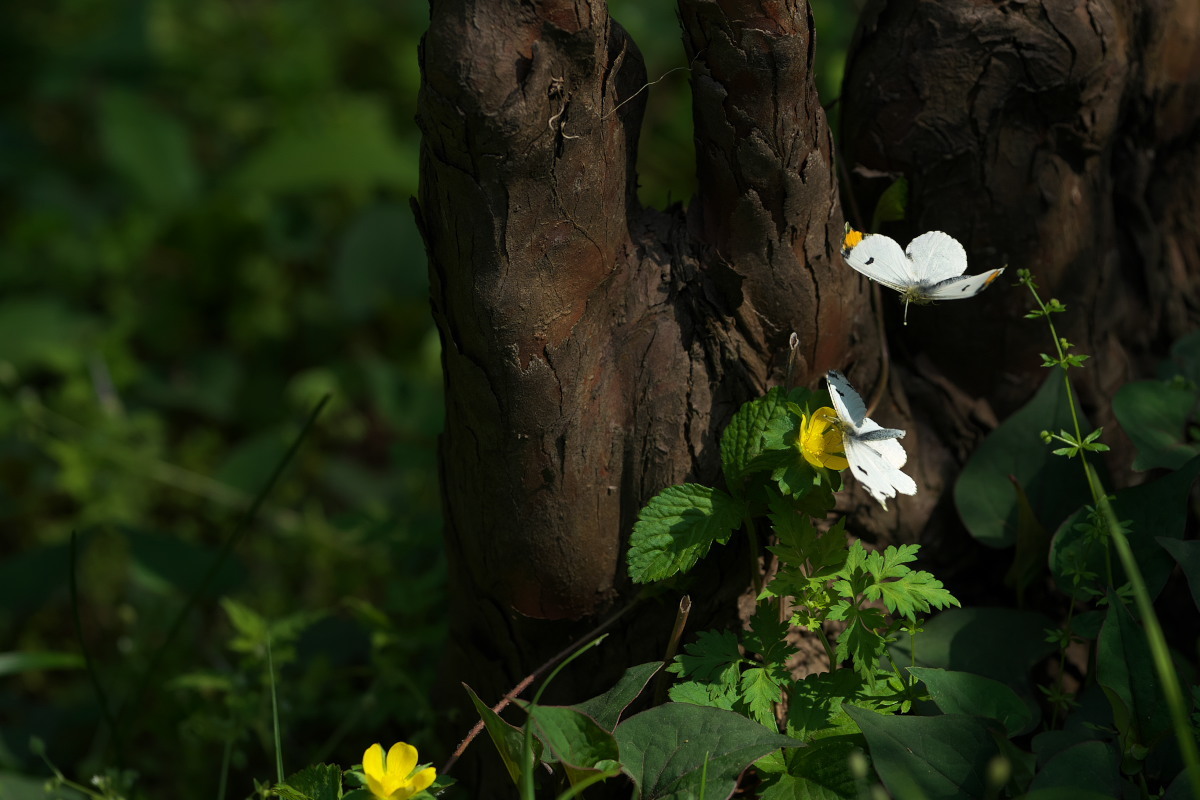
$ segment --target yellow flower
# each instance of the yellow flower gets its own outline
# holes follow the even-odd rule
[[[837,423],[838,417],[833,408],[823,407],[808,416],[802,416],[800,431],[796,445],[807,462],[815,467],[832,469],[838,471],[847,468],[848,463],[843,453],[843,440],[842,433]]]
[[[406,800],[430,786],[436,778],[436,769],[429,767],[409,776],[417,764],[417,749],[407,743],[399,742],[392,746],[385,757],[382,746],[376,742],[363,754],[362,765],[369,790],[381,800]]]

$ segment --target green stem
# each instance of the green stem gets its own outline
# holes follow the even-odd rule
[[[1110,538],[1133,589],[1135,602],[1140,613],[1154,664],[1167,705],[1194,796],[1200,797],[1200,752],[1187,716],[1187,709],[1179,680],[1170,658],[1168,647],[1139,567],[1113,509],[1095,471],[1087,461],[1085,452],[1081,449],[1079,454],[1093,501],[1105,520]],[[1030,278],[1025,282],[1049,325],[1063,375],[1077,443],[1082,441],[1080,426],[1060,340],[1045,306],[1042,302]],[[1109,572],[1110,586],[1112,582],[1111,566]]]

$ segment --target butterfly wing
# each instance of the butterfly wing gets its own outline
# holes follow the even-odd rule
[[[855,434],[855,438],[868,444],[891,465],[898,469],[906,464],[907,454],[898,439],[905,437],[906,432],[902,430],[882,428],[879,424],[869,418],[865,418],[863,423]]]
[[[981,274],[951,278],[940,282],[927,289],[925,293],[930,300],[940,300],[963,299],[976,296],[991,284],[1004,272],[1005,268],[1001,267]]]
[[[942,231],[929,231],[913,239],[906,249],[907,258],[911,260],[913,272],[918,283],[925,287],[962,275],[966,270],[968,263],[965,248],[955,239]]]
[[[857,271],[871,279],[902,293],[912,286],[917,280],[912,263],[896,241],[886,236],[875,234],[869,234],[864,236],[861,242],[849,249],[843,248],[842,254],[847,263]]]
[[[914,495],[918,490],[914,481],[893,463],[894,454],[886,455],[879,449],[880,445],[892,444],[903,454],[903,449],[896,440],[868,441],[846,434],[844,438],[844,449],[851,471],[872,497],[886,509],[886,500],[899,494]]]
[[[866,418],[866,407],[861,397],[851,386],[843,374],[836,370],[829,370],[826,375],[826,379],[832,403],[841,423],[854,432],[858,432]]]

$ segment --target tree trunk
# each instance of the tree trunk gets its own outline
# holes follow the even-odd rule
[[[799,335],[795,379],[799,384],[878,349],[864,285],[837,257],[842,230],[829,131],[812,82],[813,26],[806,3],[682,1],[680,8],[693,70],[699,189],[687,211],[643,209],[637,203],[635,161],[646,79],[639,52],[599,1],[523,3],[512,0],[432,0],[430,28],[423,43],[419,120],[423,133],[419,218],[429,253],[434,315],[442,337],[447,419],[440,449],[451,601],[447,678],[458,698],[465,680],[489,703],[632,596],[622,557],[637,511],[659,489],[688,480],[714,482],[719,476],[718,435],[739,404],[781,380],[791,332]],[[610,644],[555,682],[558,696],[574,702],[609,687],[625,666],[661,658],[675,603],[642,606]],[[733,545],[693,585],[693,627],[709,624],[749,582],[749,559]],[[485,785],[464,765],[455,771],[470,787]],[[472,723],[469,713],[450,722],[459,737]]]
[[[1142,3],[1108,0],[978,3],[965,0],[877,0],[863,13],[843,84],[842,152],[858,207],[868,210],[893,176],[907,176],[912,192],[906,220],[888,232],[903,241],[925,230],[942,229],[964,242],[975,272],[1008,264],[1011,270],[985,295],[968,303],[944,303],[933,312],[915,309],[906,328],[891,316],[888,339],[897,359],[896,392],[902,392],[916,422],[913,471],[927,498],[951,487],[965,458],[988,428],[1023,404],[1046,377],[1039,354],[1051,348],[1045,324],[1022,319],[1032,302],[1023,288],[1009,288],[1019,266],[1032,270],[1046,297],[1058,297],[1069,309],[1055,319],[1059,332],[1092,358],[1073,376],[1092,422],[1106,427],[1110,471],[1121,485],[1130,482],[1131,447],[1114,423],[1108,399],[1131,378],[1149,376],[1173,339],[1196,327],[1200,300],[1200,4],[1190,0]],[[975,571],[980,561],[965,556],[960,527],[947,502],[923,536],[937,565]]]
[[[447,683],[456,702],[464,680],[489,703],[632,596],[622,557],[637,510],[658,490],[675,482],[718,480],[718,434],[739,404],[781,380],[790,333],[800,338],[793,382],[812,385],[827,368],[848,369],[867,394],[882,380],[884,359],[866,283],[837,257],[843,227],[827,126],[812,80],[814,37],[808,5],[798,0],[679,0],[685,43],[691,61],[699,192],[686,209],[641,209],[636,200],[636,148],[646,80],[638,50],[598,1],[431,0],[431,23],[422,48],[420,221],[429,253],[434,314],[443,342],[447,423],[440,448],[451,597]],[[907,176],[912,189],[908,218],[891,233],[902,240],[928,229],[943,229],[965,243],[975,272],[1004,264],[1032,269],[1047,292],[1069,304],[1063,334],[1091,355],[1084,389],[1103,425],[1104,398],[1195,322],[1200,299],[1200,153],[1198,149],[1200,6],[1194,2],[889,0],[866,13],[843,90],[843,136],[857,207],[869,213],[888,176]],[[884,296],[892,363],[891,399],[875,417],[908,428],[919,494],[884,516],[857,492],[838,500],[857,509],[856,531],[909,541],[964,540],[945,493],[974,444],[1041,382],[1045,329],[1021,318],[1029,301],[1000,284],[976,300],[911,311],[907,328],[898,324],[899,304]],[[623,667],[660,657],[674,603],[644,603],[604,647],[554,684],[560,697],[573,702],[608,687]],[[716,620],[749,577],[747,558],[733,546],[693,584],[694,629]],[[505,780],[476,763],[455,768],[465,786],[506,797]],[[446,721],[458,736],[474,721],[470,712]],[[499,761],[476,745],[480,762]]]

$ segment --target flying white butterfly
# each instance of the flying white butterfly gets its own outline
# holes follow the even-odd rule
[[[905,304],[904,320],[906,325],[908,305],[914,303],[919,305],[941,300],[965,299],[979,294],[1005,271],[1003,267],[976,275],[962,275],[967,267],[966,251],[958,241],[942,231],[931,231],[914,238],[904,252],[895,240],[879,234],[864,234],[847,226],[841,255],[851,267],[870,278],[900,293]]]
[[[865,403],[840,372],[831,370],[825,375],[834,409],[838,416],[838,425],[842,432],[844,453],[851,471],[872,497],[886,509],[886,501],[900,493],[913,496],[917,490],[915,482],[900,469],[907,461],[905,450],[897,440],[905,436],[905,431],[898,429],[886,429],[867,417]]]

